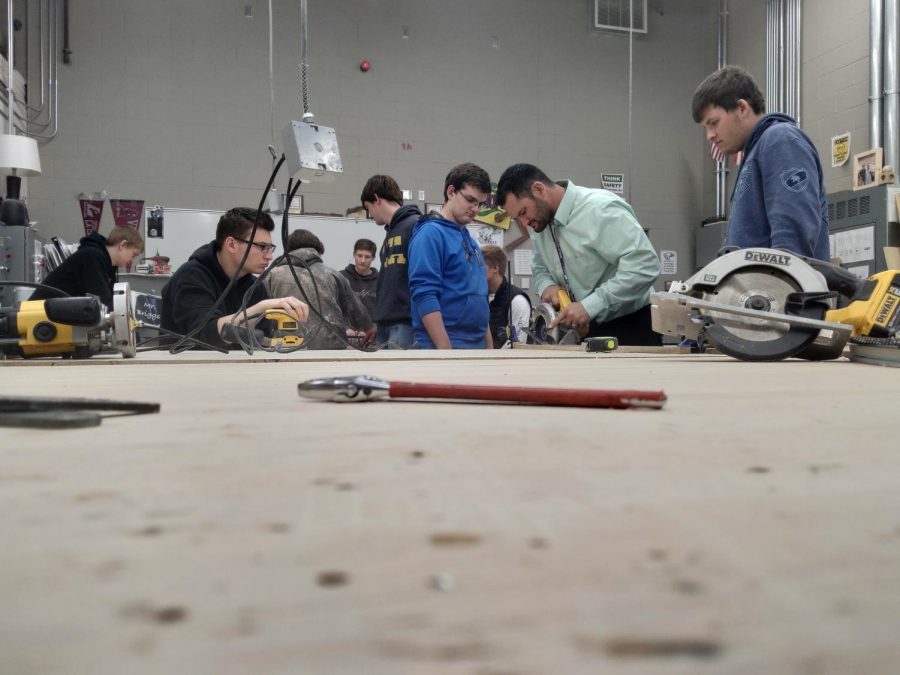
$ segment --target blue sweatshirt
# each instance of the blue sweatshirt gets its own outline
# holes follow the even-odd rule
[[[485,268],[481,250],[466,228],[434,215],[428,215],[413,226],[409,247],[409,279],[412,323],[418,348],[435,348],[422,322],[422,316],[440,310],[445,328],[453,348],[485,349],[489,320],[488,292]]]
[[[732,193],[732,209],[725,244],[744,248],[755,247],[776,248],[827,261],[830,256],[826,195],[821,164],[814,144],[796,125],[793,119],[783,114],[775,113],[763,116],[754,127],[744,149],[745,156]]]

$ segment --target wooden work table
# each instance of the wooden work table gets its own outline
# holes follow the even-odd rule
[[[878,674],[898,672],[900,654],[900,449],[896,428],[900,370],[846,362],[750,364],[722,356],[517,350],[513,352],[383,353],[320,352],[296,355],[141,354],[134,360],[0,362],[0,394],[104,397],[161,402],[159,415],[106,418],[99,428],[66,431],[3,429],[0,460],[0,673],[432,674],[513,675],[592,673]],[[662,389],[670,396],[665,410],[593,410],[505,405],[387,401],[345,405],[299,399],[295,385],[309,378],[350,373],[428,382]]]

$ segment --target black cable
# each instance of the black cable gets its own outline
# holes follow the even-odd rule
[[[147,343],[153,342],[167,337],[184,338],[182,334],[161,327],[151,326],[145,326],[149,328],[159,331],[162,335],[153,336],[141,341],[140,347],[146,347]],[[189,338],[193,346],[199,346],[214,351],[227,354],[228,350],[224,348],[209,344],[196,338]],[[143,349],[136,346],[137,351],[147,351],[165,349],[165,345]]]
[[[241,307],[235,314],[235,320],[242,312],[244,316],[244,324],[248,321],[246,314],[247,305],[254,289],[263,282],[270,272],[284,260],[287,259],[288,265],[292,265],[291,257],[287,251],[288,246],[287,242],[288,214],[286,209],[282,215],[282,229],[281,233],[282,243],[285,252],[271,263],[246,291],[242,300]],[[248,332],[248,341],[244,340],[241,332],[236,330],[235,333],[240,345],[247,353],[252,354],[255,347],[264,351],[285,353],[305,348],[303,344],[293,349],[283,350],[271,347],[266,347],[260,344],[252,330]],[[302,286],[298,285],[308,307],[316,316],[325,321],[321,311],[321,300],[315,280],[304,260],[300,262],[306,266],[314,285],[319,306],[318,310],[306,295]],[[290,204],[301,184],[299,179],[295,184],[290,177],[286,197],[286,203]],[[308,344],[310,337],[304,334],[304,343]],[[317,326],[314,336],[321,326]],[[294,272],[295,281],[299,280]]]
[[[303,260],[298,258],[299,261],[306,270],[310,278],[313,285],[318,303],[318,309],[316,309],[304,290],[296,271],[292,257],[286,253],[288,265],[295,282],[301,294],[309,307],[321,321],[321,324],[326,326],[347,346],[362,352],[366,351],[365,349],[352,343],[347,339],[346,332],[340,329],[327,320],[321,311],[322,304],[315,278],[309,265]],[[287,239],[287,213],[283,220],[282,236],[283,244],[286,252],[288,248]],[[299,180],[291,193],[291,198],[299,187],[300,182]],[[286,202],[291,204],[291,199]],[[320,325],[317,330],[322,327]]]
[[[286,209],[283,215],[281,236],[288,267],[300,292],[309,308],[320,320],[312,334],[307,337],[307,344],[319,334],[323,325],[328,324],[322,311],[322,302],[316,280],[311,268],[305,260],[298,258],[299,263],[306,269],[312,283],[316,298],[316,305],[309,299],[300,281],[293,263],[293,258],[290,254],[288,243],[288,235],[289,215]],[[292,186],[289,179],[288,191],[291,196],[287,203],[290,204],[303,181],[299,180]],[[337,332],[329,323],[331,330]]]
[[[257,286],[263,283],[268,274],[285,258],[290,259],[287,250],[287,240],[288,212],[286,207],[282,214],[282,245],[285,252],[271,263],[254,281],[244,294],[239,310],[234,315],[235,320],[243,313],[243,323],[247,325],[248,319],[246,312],[249,300]],[[251,329],[247,331],[248,339],[246,343],[239,330],[235,330],[235,334],[242,349],[250,355],[255,348],[272,352],[276,351],[285,352],[275,348],[263,346],[256,338],[255,332]],[[289,178],[285,204],[290,204],[301,183],[300,179],[294,185],[293,178]],[[303,344],[297,347],[286,351],[295,351],[303,348]]]
[[[235,314],[235,319],[242,313],[246,314],[246,308],[252,292],[282,260],[286,260],[300,294],[311,312],[320,319],[321,324],[326,326],[347,346],[362,352],[366,350],[353,344],[348,340],[345,332],[330,322],[324,315],[322,311],[322,302],[317,283],[310,267],[304,260],[298,259],[299,263],[308,273],[315,292],[316,302],[312,301],[306,292],[298,276],[294,260],[288,251],[288,240],[289,214],[285,211],[282,215],[282,230],[281,234],[282,244],[285,253],[271,263],[269,267],[259,276],[245,293],[241,307]],[[255,335],[251,330],[246,343],[238,331],[238,338],[242,348],[250,354],[255,347],[264,351],[285,351],[259,345]],[[301,181],[294,182],[289,178],[287,195],[285,203],[290,204],[300,187]],[[309,342],[323,326],[319,325],[311,336],[304,336],[304,345],[308,345]],[[302,344],[298,349],[305,349]]]
[[[237,268],[230,279],[228,284],[216,301],[203,318],[194,328],[171,347],[169,353],[176,354],[191,348],[185,344],[188,340],[193,339],[213,316],[215,312],[221,305],[227,295],[241,277],[243,268],[250,251],[252,244],[248,244]],[[263,206],[280,168],[285,161],[285,157],[283,153],[273,169],[258,206],[252,229],[248,238],[250,242],[254,241],[262,213]]]

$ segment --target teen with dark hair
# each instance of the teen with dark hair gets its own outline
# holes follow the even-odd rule
[[[144,243],[140,234],[132,228],[117,227],[113,229],[107,237],[93,233],[81,239],[79,249],[54,269],[42,283],[47,286],[56,288],[71,296],[95,295],[108,309],[112,309],[112,297],[113,286],[117,280],[117,271],[119,267],[127,266],[140,254]],[[31,295],[30,300],[42,300],[58,296],[48,289],[38,289]]]
[[[724,244],[743,248],[758,247],[783,249],[801,255],[827,260],[830,256],[826,194],[821,163],[815,146],[790,117],[779,113],[766,114],[764,97],[748,72],[735,66],[727,66],[709,75],[695,91],[692,103],[692,119],[704,127],[707,136],[726,156],[743,150],[744,155],[732,194],[732,209]]]
[[[377,325],[376,343],[380,348],[395,349],[409,349],[413,343],[413,332],[410,311],[408,268],[408,254],[409,238],[413,227],[422,214],[416,204],[403,205],[401,188],[391,176],[375,175],[368,180],[362,191],[361,198],[362,206],[375,223],[385,227],[385,238],[380,251],[381,267],[377,276],[375,308],[373,318]]]
[[[211,345],[235,349],[240,345],[224,341],[220,336],[223,328],[234,321],[243,301],[244,295],[255,282],[255,275],[263,272],[271,260],[275,247],[270,239],[275,224],[267,213],[260,213],[254,240],[249,240],[257,214],[256,208],[238,207],[227,211],[218,222],[215,240],[197,249],[186,262],[179,267],[162,291],[163,304],[161,316],[161,328],[187,335],[199,326],[198,339]],[[264,286],[257,285],[248,301],[247,316],[251,317],[259,315],[270,309],[281,309],[301,322],[306,320],[308,308],[305,303],[293,297],[269,298]],[[239,278],[214,313],[200,325],[236,273]],[[250,249],[242,266],[241,259]]]
[[[377,295],[378,270],[371,267],[377,250],[376,244],[372,241],[364,238],[356,241],[354,245],[354,262],[339,272],[348,280],[353,291],[364,306],[369,316],[374,315]]]
[[[299,229],[291,233],[288,239],[289,254],[302,288],[302,293],[296,282],[286,259],[273,268],[264,281],[271,296],[292,296],[309,300],[327,322],[346,335],[348,327],[353,332],[371,330],[372,323],[365,309],[352,290],[346,278],[336,271],[324,265],[321,257],[325,249],[320,239],[309,230]],[[311,312],[306,325],[306,337],[305,348],[310,349],[346,349],[346,341],[324,324],[321,318]]]
[[[473,220],[491,191],[488,173],[474,164],[461,164],[450,171],[445,182],[444,201],[441,212],[427,214],[414,226],[410,240],[409,273],[412,321],[417,346],[421,348],[493,348],[489,324],[488,292],[483,258],[480,249],[465,226]]]
[[[560,311],[550,326],[588,327],[588,336],[616,336],[623,345],[659,345],[662,339],[652,330],[649,297],[660,271],[660,264],[656,253],[628,203],[609,191],[578,186],[570,181],[552,182],[543,171],[530,164],[517,164],[506,169],[498,182],[497,201],[519,224],[530,228],[534,253],[532,267],[534,288],[543,302],[550,303]],[[559,290],[568,290],[572,303],[560,309]]]

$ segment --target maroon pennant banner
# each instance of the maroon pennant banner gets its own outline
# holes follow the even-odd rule
[[[99,199],[81,198],[79,200],[84,229],[86,236],[99,231],[101,218],[105,199]]]
[[[142,200],[114,199],[110,199],[112,211],[116,227],[129,227],[139,230],[144,201]]]

